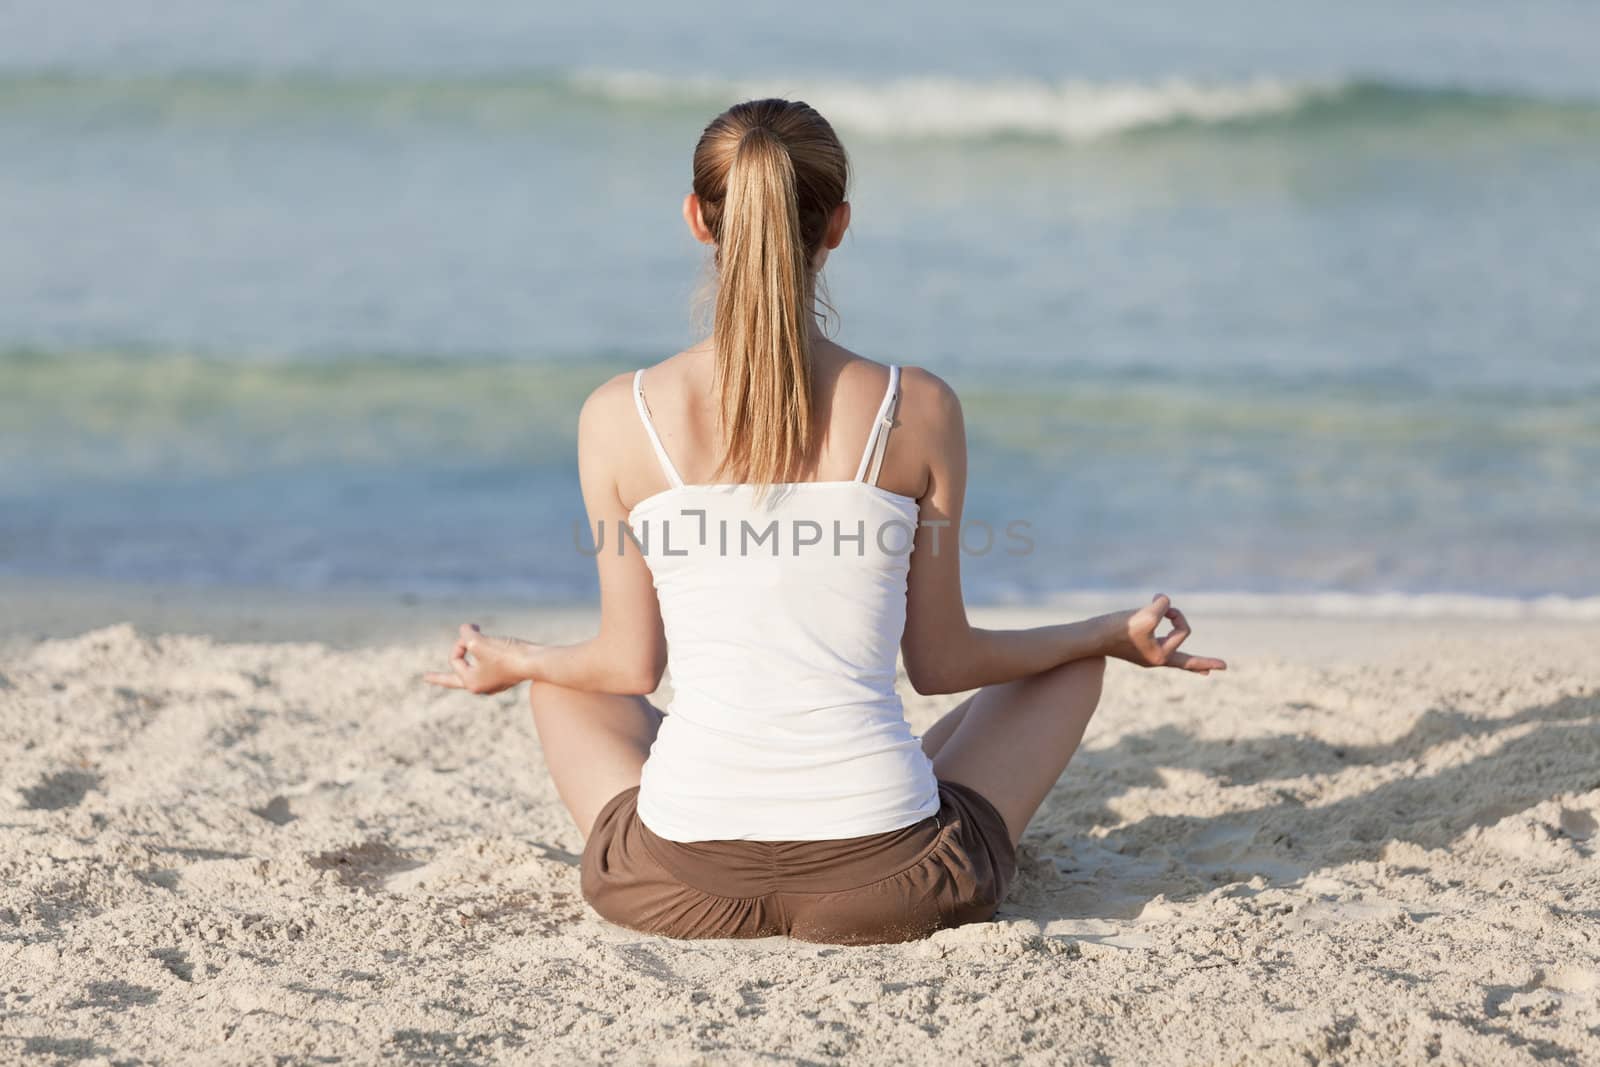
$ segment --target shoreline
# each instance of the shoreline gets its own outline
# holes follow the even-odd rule
[[[222,642],[319,642],[336,649],[451,639],[458,622],[467,621],[532,639],[569,640],[587,635],[599,616],[593,602],[541,602],[526,598],[494,598],[367,591],[294,591],[253,587],[186,587],[148,583],[0,576],[0,653],[126,622],[143,634],[201,634]],[[1600,597],[1518,599],[1447,594],[1251,594],[1163,589],[1184,609],[1199,631],[1226,633],[1290,652],[1297,642],[1281,630],[1285,619],[1316,624],[1321,634],[1358,655],[1367,641],[1379,648],[1387,640],[1444,625],[1463,638],[1491,637],[1511,629],[1520,634],[1565,632],[1576,626],[1600,630]],[[1155,591],[1088,591],[1049,597],[1037,602],[969,605],[969,614],[977,625],[1017,627],[1043,625],[1139,606]]]

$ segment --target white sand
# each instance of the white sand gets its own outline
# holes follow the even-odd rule
[[[1228,656],[1234,669],[1207,680],[1115,664],[1086,746],[1027,834],[1018,881],[996,920],[904,946],[841,948],[782,941],[677,943],[613,928],[585,910],[574,864],[582,840],[551,789],[521,691],[491,699],[424,689],[415,678],[439,660],[458,612],[412,613],[409,626],[437,626],[438,638],[360,632],[357,615],[281,607],[243,627],[273,638],[300,631],[338,642],[229,644],[198,636],[154,636],[149,606],[104,617],[140,620],[41,642],[31,639],[95,612],[11,599],[0,638],[0,1060],[227,1063],[396,1060],[665,1063],[824,1062],[1485,1063],[1600,1059],[1600,626],[1202,618],[1194,649]],[[187,620],[238,637],[245,608],[189,605]],[[914,726],[922,729],[955,698],[915,699],[906,691]],[[551,638],[582,624],[523,618],[512,632]]]

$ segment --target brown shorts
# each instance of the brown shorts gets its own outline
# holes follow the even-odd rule
[[[805,941],[852,945],[921,939],[936,929],[991,919],[1016,870],[1016,854],[999,811],[969,786],[940,780],[940,812],[917,823],[888,832],[843,839],[800,841],[670,841],[651,832],[637,817],[637,785],[618,794],[600,811],[581,858],[581,885],[584,898],[600,916],[630,929],[675,938],[756,938],[782,934]]]

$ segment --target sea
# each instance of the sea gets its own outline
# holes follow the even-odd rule
[[[832,333],[864,356],[932,369],[961,393],[971,449],[969,520],[1029,531],[1027,552],[1003,539],[962,559],[973,603],[1036,603],[1096,590],[1199,592],[1406,613],[1420,605],[1600,618],[1600,9],[1585,0],[1186,4],[877,2],[552,4],[522,0],[265,0],[249,4],[12,0],[0,5],[0,577],[218,590],[369,591],[574,603],[596,596],[575,467],[575,415],[585,394],[611,375],[662,359],[699,338],[710,266],[679,218],[697,134],[726,105],[760,95],[805,99],[833,121],[852,157],[852,230],[825,270]]]

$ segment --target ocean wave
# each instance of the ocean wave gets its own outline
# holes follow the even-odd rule
[[[492,127],[530,126],[578,108],[677,115],[699,120],[737,100],[771,95],[806,100],[851,134],[886,140],[966,140],[1016,137],[1079,143],[1162,129],[1264,127],[1312,131],[1339,124],[1412,121],[1453,116],[1472,123],[1554,122],[1600,132],[1600,101],[1556,99],[1507,91],[1346,78],[1310,79],[1263,77],[1222,83],[1178,76],[1147,81],[1005,79],[981,80],[928,76],[870,80],[808,76],[743,79],[665,75],[640,71],[581,70],[454,78],[208,73],[113,76],[68,71],[0,74],[0,116],[78,110],[102,119],[176,126],[191,122],[233,124],[338,114],[351,121],[393,124],[441,122]]]
[[[1205,613],[1600,621],[1600,572],[1591,549],[1600,503],[1585,477],[1600,446],[1600,407],[1593,392],[1389,390],[1376,383],[1336,390],[1203,372],[1158,383],[1113,380],[1104,374],[1037,376],[996,364],[951,376],[963,393],[977,488],[966,515],[999,531],[1015,518],[1028,522],[1038,552],[972,554],[971,584],[987,602],[1052,603],[1076,590],[1144,585],[1148,592],[1182,583],[1184,604]],[[416,584],[434,575],[444,588],[473,592],[475,577],[436,551],[470,521],[504,564],[477,571],[571,586],[571,520],[581,512],[572,453],[578,408],[593,386],[648,359],[623,353],[557,362],[390,356],[274,360],[159,353],[0,350],[0,571],[249,584]]]
[[[576,75],[573,84],[603,97],[632,102],[682,99],[716,103],[768,95],[807,100],[842,129],[882,138],[973,138],[1003,135],[1034,136],[1072,141],[1091,140],[1133,130],[1183,123],[1216,124],[1291,113],[1316,101],[1335,99],[1353,87],[1341,81],[1303,82],[1264,78],[1230,84],[1208,84],[1177,78],[1152,83],[1010,80],[980,82],[934,77],[906,78],[880,82],[768,78],[760,80],[675,79],[640,73],[593,73]]]
[[[1488,595],[1465,592],[1356,592],[1334,591],[1306,592],[1254,592],[1219,590],[1199,590],[1176,595],[1188,613],[1220,617],[1315,618],[1373,620],[1383,619],[1404,620],[1445,619],[1503,621],[1600,622],[1600,596],[1539,595],[1521,596]],[[1065,611],[1088,613],[1146,601],[1151,594],[1143,589],[1062,592],[1027,601],[1009,601],[1024,606],[1048,606]]]
[[[451,455],[565,471],[569,467],[576,413],[590,390],[611,375],[651,361],[647,354],[599,354],[557,361],[392,355],[279,360],[164,353],[0,350],[0,493],[57,479],[118,480],[180,470],[218,474],[323,464],[392,465]],[[961,391],[976,453],[1005,459],[1006,479],[1021,483],[1056,463],[1066,441],[1082,442],[1114,462],[1162,465],[1199,443],[1222,442],[1243,459],[1230,491],[1252,498],[1348,490],[1350,479],[1404,471],[1412,494],[1442,494],[1447,505],[1457,478],[1438,457],[1525,473],[1524,497],[1577,486],[1582,463],[1600,447],[1600,394],[1590,387],[1559,392],[1530,387],[1471,390],[1432,387],[1395,391],[1378,382],[1333,388],[1215,372],[1151,383],[1089,371],[1047,377],[999,364],[949,372]],[[1288,447],[1308,462],[1268,477],[1263,458]],[[1595,506],[1575,498],[1567,509],[1569,521],[1582,522]],[[1342,466],[1329,468],[1314,457],[1344,455]]]

